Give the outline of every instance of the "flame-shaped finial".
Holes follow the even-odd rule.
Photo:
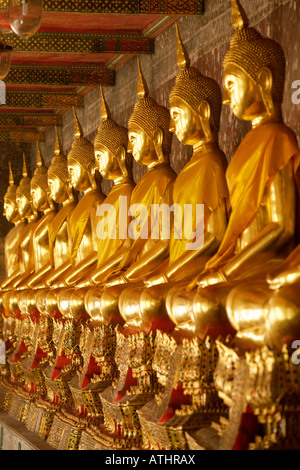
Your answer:
[[[138,70],[138,78],[137,93],[140,98],[144,98],[148,97],[149,93],[148,85],[147,84],[145,80],[142,72],[139,58],[137,58]]]
[[[241,5],[239,0],[231,0],[232,18],[232,22],[235,30],[241,30],[249,26],[249,21],[247,16],[242,6]]]
[[[28,172],[27,168],[26,161],[25,153],[23,153],[23,167],[22,174],[24,178],[28,177]]]
[[[10,186],[13,186],[14,184],[14,176],[12,171],[11,162],[9,162],[9,182]]]
[[[61,142],[58,135],[58,129],[56,125],[55,127],[55,134],[56,136],[55,141],[54,154],[58,156],[62,153],[62,147]]]
[[[40,150],[39,143],[38,141],[37,143],[37,167],[40,168],[45,165],[44,164],[44,163],[42,155]]]
[[[179,30],[177,23],[175,23],[176,32],[177,38],[177,63],[180,69],[185,69],[190,67],[190,59],[186,50],[182,42]]]
[[[83,130],[79,121],[77,117],[75,108],[73,106],[73,111],[75,124],[74,133],[75,137],[78,138],[83,137]]]
[[[100,86],[101,100],[101,117],[102,121],[105,121],[111,118],[111,113],[104,96],[103,90],[102,86]]]

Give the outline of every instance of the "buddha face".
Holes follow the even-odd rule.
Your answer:
[[[79,163],[75,160],[69,157],[68,162],[68,170],[71,186],[72,184],[73,188],[79,191],[84,191],[88,189],[91,185],[87,170]]]
[[[157,160],[157,155],[154,143],[146,133],[140,128],[136,125],[130,125],[128,135],[129,139],[128,148],[128,152],[132,154],[136,162],[140,164],[147,165]]]
[[[3,214],[9,222],[14,222],[18,216],[18,209],[16,203],[7,198],[4,198],[4,201]]]
[[[103,178],[113,180],[120,176],[121,173],[117,157],[108,149],[104,145],[96,144],[95,147],[95,155],[96,165],[100,173]]]
[[[196,112],[189,106],[179,98],[173,97],[170,101],[170,131],[174,133],[177,137],[180,142],[185,145],[194,145],[203,140],[204,136],[200,119]]]
[[[48,185],[51,199],[58,203],[62,203],[66,201],[68,199],[68,195],[65,183],[60,180],[60,178],[56,177],[55,176],[51,174],[52,175],[48,177]]]
[[[30,202],[26,196],[20,193],[18,193],[16,199],[16,201],[18,209],[19,214],[22,219],[28,217],[31,212],[31,207]]]
[[[233,112],[238,119],[248,121],[253,121],[264,113],[266,112],[260,89],[257,84],[240,69],[236,66],[232,65],[227,65],[224,69],[224,86],[225,90],[223,98],[223,103],[230,106]]]
[[[48,199],[47,195],[41,187],[37,185],[33,184],[32,186],[31,184],[31,192],[32,202],[35,209],[41,211],[45,210],[48,206]]]

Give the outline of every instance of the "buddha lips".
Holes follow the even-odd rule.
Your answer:
[[[171,238],[186,241],[186,250],[192,250],[199,249],[203,245],[204,239],[204,204],[185,204],[183,210],[179,204],[174,204],[170,206],[167,204],[151,204],[149,209],[145,204],[134,204],[128,207],[126,196],[119,196],[119,210],[117,215],[114,205],[108,204],[103,204],[99,205],[96,213],[98,220],[96,232],[99,239],[126,239],[129,237],[134,240],[139,238],[144,239],[153,239],[170,240]],[[131,220],[128,225],[128,215]]]

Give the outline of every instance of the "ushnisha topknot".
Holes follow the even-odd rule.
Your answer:
[[[257,74],[261,68],[266,67],[271,70],[273,77],[273,85],[272,94],[275,102],[280,103],[283,101],[283,96],[286,64],[283,50],[277,42],[269,38],[264,37],[255,29],[249,26],[249,21],[245,12],[238,0],[231,0],[232,16],[232,20],[235,32],[231,40],[230,48],[226,54],[223,63],[223,67],[230,65],[234,65],[240,69],[251,79],[257,84]]]
[[[21,195],[25,196],[28,200],[31,200],[31,195],[30,191],[31,179],[28,175],[28,171],[27,169],[25,153],[23,153],[23,163],[22,178],[17,189],[17,196],[21,196]]]
[[[9,185],[6,193],[4,197],[4,199],[7,199],[15,203],[16,199],[17,185],[15,185],[13,172],[12,171],[11,162],[9,162]]]
[[[99,144],[104,146],[116,156],[117,151],[120,146],[124,147],[127,153],[128,139],[128,131],[126,128],[119,125],[111,118],[111,113],[105,99],[102,87],[100,87],[101,99],[101,118],[102,120],[98,128],[98,131],[94,141],[95,149]]]
[[[162,150],[165,155],[169,155],[171,150],[172,136],[171,132],[169,131],[170,119],[170,111],[165,107],[160,105],[153,99],[149,96],[149,92],[147,84],[142,73],[139,59],[137,59],[138,69],[138,81],[137,92],[139,99],[135,104],[133,112],[130,117],[128,124],[129,129],[131,125],[136,125],[144,131],[151,140],[153,137],[153,132],[159,127],[163,133],[163,139]]]
[[[55,126],[56,138],[55,142],[54,155],[52,159],[51,164],[48,170],[48,177],[53,176],[58,178],[64,183],[68,180],[68,164],[67,157],[63,153],[62,146],[58,135],[58,131],[57,126]]]
[[[220,125],[220,120],[222,105],[222,95],[221,90],[217,82],[211,78],[203,75],[200,71],[195,68],[190,66],[190,60],[187,52],[182,42],[177,24],[175,24],[177,39],[177,62],[178,66],[181,70],[177,76],[175,82],[175,84],[170,93],[170,101],[174,98],[179,98],[189,106],[193,111],[198,112],[200,102],[204,100],[207,101],[210,106],[211,112],[211,120],[213,128],[218,132]]]
[[[90,166],[94,164],[94,146],[89,140],[85,138],[82,128],[76,114],[75,108],[73,108],[74,119],[75,123],[74,134],[76,138],[73,143],[70,151],[67,158],[72,159],[79,163],[85,170],[89,170]]]
[[[35,185],[40,187],[47,195],[48,193],[48,177],[47,173],[48,169],[45,165],[44,162],[39,146],[38,141],[37,144],[37,167],[35,170],[33,178],[31,180],[31,185]]]

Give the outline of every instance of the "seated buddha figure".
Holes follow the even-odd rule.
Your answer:
[[[19,246],[19,265],[17,270],[5,282],[2,287],[3,289],[12,291],[15,285],[17,285],[22,275],[25,275],[25,271],[29,275],[34,271],[34,259],[32,249],[32,239],[31,241],[32,234],[38,220],[38,212],[33,205],[31,194],[31,178],[29,177],[26,163],[25,154],[23,154],[23,175],[16,192],[16,201],[19,213],[21,219],[27,221],[27,222],[21,234]]]
[[[91,318],[86,333],[88,337],[88,351],[82,373],[80,377],[80,387],[89,389],[107,386],[113,378],[115,369],[113,341],[114,333],[114,327],[118,323],[122,323],[122,317],[103,318],[99,306],[99,300],[105,284],[105,280],[121,261],[124,255],[125,237],[120,237],[120,218],[125,217],[126,226],[129,220],[128,211],[134,184],[132,176],[132,157],[127,153],[128,141],[128,130],[115,122],[112,118],[101,87],[101,122],[94,143],[96,165],[102,177],[113,182],[113,186],[101,206],[101,213],[97,215],[98,257],[97,262],[91,269],[86,278],[80,281],[71,298],[71,313],[80,307],[85,308]]]
[[[21,325],[20,314],[20,310],[18,306],[18,292],[14,289],[14,285],[25,272],[32,273],[34,267],[31,238],[33,231],[38,219],[38,211],[33,207],[30,190],[31,188],[30,184],[31,180],[28,175],[25,157],[23,153],[23,176],[16,191],[16,199],[18,210],[21,220],[28,220],[20,235],[19,248],[18,246],[19,258],[18,269],[8,277],[2,287],[4,308],[4,318],[3,316],[7,359],[13,354],[14,346],[17,342],[16,340],[19,334],[19,328]]]
[[[31,193],[33,204],[36,210],[44,214],[36,223],[31,238],[31,248],[30,255],[34,261],[34,270],[31,274],[27,269],[17,282],[15,288],[20,291],[19,300],[19,306],[21,313],[25,320],[24,327],[27,332],[28,327],[28,321],[35,331],[39,320],[39,313],[34,303],[34,290],[27,288],[49,268],[50,258],[49,239],[50,227],[57,213],[54,203],[50,197],[48,191],[48,181],[47,168],[44,164],[42,156],[38,147],[37,163],[37,167],[31,180]],[[15,361],[22,357],[27,357],[29,353],[28,346],[28,341],[24,342],[22,338],[22,331],[18,343],[15,353]],[[25,305],[28,300],[28,307]]]
[[[34,226],[34,230],[31,236],[31,255],[34,261],[34,268],[31,273],[28,268],[14,284],[14,287],[20,290],[29,289],[50,269],[50,251],[49,236],[51,224],[57,213],[57,208],[54,202],[49,195],[47,169],[45,165],[38,144],[37,147],[37,167],[30,182],[32,203],[35,209],[43,214]]]
[[[128,287],[127,275],[132,268],[135,284],[142,282],[149,270],[157,270],[166,258],[169,240],[160,240],[160,233],[156,237],[152,228],[152,218],[151,207],[164,203],[170,206],[172,199],[172,190],[176,175],[169,165],[169,154],[171,149],[170,116],[168,109],[157,104],[149,95],[149,91],[138,60],[138,93],[139,99],[136,103],[128,124],[129,138],[129,150],[137,163],[146,166],[147,170],[134,189],[130,201],[131,220],[128,230],[127,238],[124,244],[124,251],[123,258],[106,282],[106,286],[101,294],[98,305],[100,306],[101,314],[106,324],[112,325],[117,317],[119,324],[115,329],[116,335],[116,356],[121,360],[117,364],[119,371],[123,360],[122,349],[123,339],[127,345],[132,345],[131,340],[123,335],[123,325],[124,321],[120,315],[118,304],[120,293]],[[128,368],[122,376],[122,380],[114,387],[117,395],[114,407],[118,407],[118,402],[122,397],[122,393],[129,389],[130,385],[136,386],[138,378],[132,377],[131,366],[128,360],[127,364]],[[133,357],[135,346],[129,348]],[[93,306],[86,297],[86,303]],[[132,332],[127,328],[126,335]],[[141,355],[144,361],[144,356],[140,348]],[[140,345],[144,342],[142,337]],[[107,391],[110,395],[111,388]],[[150,388],[151,383],[147,382]],[[137,333],[137,329],[133,333]]]
[[[69,225],[69,221],[72,213],[76,206],[77,196],[69,183],[68,174],[67,158],[62,154],[62,147],[58,136],[58,132],[56,127],[56,139],[55,143],[54,156],[48,169],[48,184],[50,196],[55,203],[61,204],[61,208],[57,213],[50,227],[49,232],[51,275],[53,270],[59,269],[62,264],[70,259],[71,239]],[[48,359],[53,361],[55,353],[52,337],[54,327],[56,324],[53,320],[53,316],[48,313],[47,308],[47,298],[50,289],[46,284],[48,273],[39,280],[39,284],[35,284],[37,306],[40,313],[39,332],[31,357],[32,361],[31,370],[44,369],[48,363]]]
[[[177,324],[181,324],[191,312],[197,334],[202,340],[208,335],[215,337],[222,334],[230,324],[226,313],[226,300],[229,292],[235,285],[259,279],[265,280],[267,274],[276,268],[295,246],[296,192],[296,176],[299,154],[295,133],[283,123],[281,109],[285,76],[285,59],[281,46],[274,41],[264,37],[256,30],[248,25],[246,14],[238,1],[232,0],[232,11],[233,23],[236,30],[231,42],[230,48],[224,59],[224,82],[225,90],[224,103],[229,105],[238,119],[252,122],[252,128],[246,135],[229,164],[226,174],[230,198],[230,215],[228,225],[222,242],[217,252],[207,263],[205,269],[186,289],[173,293],[168,302],[168,312]]]
[[[170,127],[182,144],[193,146],[193,155],[179,174],[174,184],[173,195],[173,204],[180,208],[184,218],[183,223],[185,230],[189,215],[185,210],[185,206],[192,205],[193,212],[188,221],[191,225],[192,236],[186,233],[180,237],[176,236],[176,212],[174,216],[174,227],[171,234],[168,252],[168,261],[158,275],[153,276],[149,273],[145,280],[145,285],[137,289],[134,285],[123,291],[120,297],[119,305],[122,316],[126,319],[126,324],[134,328],[134,322],[138,327],[154,336],[157,328],[158,334],[155,339],[155,348],[161,351],[161,361],[152,364],[155,368],[160,385],[165,386],[167,378],[164,368],[169,347],[172,341],[180,347],[183,336],[193,337],[192,325],[188,323],[184,333],[179,331],[172,333],[165,328],[167,324],[166,301],[170,289],[176,290],[194,277],[216,251],[222,240],[227,224],[227,202],[228,192],[225,176],[227,161],[218,144],[218,136],[222,99],[220,87],[215,81],[191,66],[187,53],[183,45],[176,24],[177,40],[177,62],[181,69],[170,95],[170,110],[171,118]],[[176,391],[176,404],[169,400],[164,400],[166,410],[170,401],[175,409],[182,404],[189,405],[188,395],[184,392],[180,393],[177,386],[174,386],[173,399]],[[203,216],[197,220],[196,207],[203,207]],[[154,419],[155,404],[149,402],[152,412],[151,419]],[[203,228],[203,237],[199,235],[201,224]],[[143,413],[143,408],[139,413]]]
[[[8,285],[13,276],[15,276],[18,271],[19,265],[19,247],[20,237],[25,225],[24,218],[21,218],[16,199],[18,186],[14,182],[14,177],[12,171],[10,161],[9,164],[9,186],[5,195],[4,198],[3,214],[10,223],[14,224],[13,228],[8,233],[5,238],[4,251],[4,258],[6,274],[6,278],[2,282],[0,286],[2,290]]]
[[[67,158],[68,162],[68,172],[71,184],[75,191],[82,191],[83,195],[72,212],[69,219],[69,226],[71,242],[70,255],[58,268],[52,271],[44,282],[57,291],[57,302],[58,308],[63,317],[64,333],[59,346],[52,376],[53,380],[59,377],[64,370],[69,375],[72,364],[77,367],[80,362],[78,348],[81,325],[77,322],[88,318],[85,309],[80,308],[73,317],[70,308],[71,297],[74,292],[74,288],[78,279],[84,279],[91,268],[97,260],[97,218],[96,213],[98,208],[102,203],[105,197],[100,188],[101,181],[99,175],[95,171],[94,147],[92,143],[85,138],[74,109],[75,127],[75,139]]]

